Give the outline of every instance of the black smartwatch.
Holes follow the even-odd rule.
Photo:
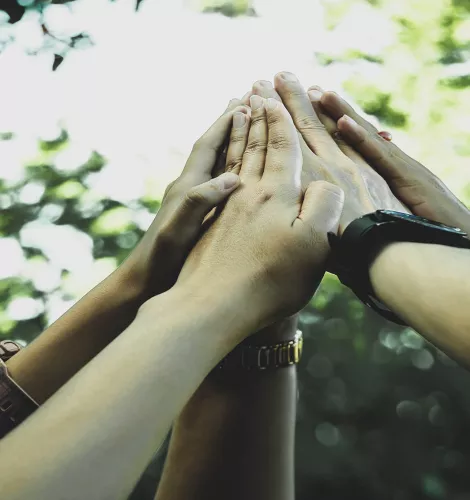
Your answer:
[[[463,230],[410,214],[387,210],[379,210],[355,220],[348,225],[341,238],[332,233],[328,233],[331,250],[328,271],[336,274],[342,283],[352,289],[360,300],[387,319],[401,325],[408,325],[378,300],[374,293],[369,274],[369,269],[375,257],[386,244],[399,241],[406,242],[429,243],[461,248],[470,248],[470,240]]]

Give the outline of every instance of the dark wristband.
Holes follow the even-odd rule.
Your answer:
[[[9,359],[20,350],[20,346],[12,341],[4,341],[0,343],[0,439],[2,438],[22,422],[37,409],[39,405],[25,392],[21,389],[9,375],[7,367],[4,362]]]

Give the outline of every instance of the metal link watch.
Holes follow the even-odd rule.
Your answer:
[[[263,346],[247,345],[243,344],[234,349],[228,356],[226,356],[218,366],[219,369],[230,369],[261,370],[284,367],[292,365],[298,364],[301,358],[303,349],[303,338],[301,330],[297,330],[295,337],[292,340],[271,345]]]

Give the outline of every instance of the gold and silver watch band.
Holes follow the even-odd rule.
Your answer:
[[[297,330],[295,337],[292,340],[272,345],[265,346],[245,345],[243,344],[234,349],[228,356],[226,356],[218,366],[219,369],[232,369],[261,370],[285,367],[299,363],[302,355],[303,345],[303,336],[301,331]]]

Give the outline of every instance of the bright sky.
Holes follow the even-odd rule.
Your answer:
[[[126,203],[141,196],[150,184],[158,197],[180,171],[193,143],[225,108],[230,98],[243,95],[258,78],[272,80],[275,73],[285,69],[296,73],[305,85],[317,84],[341,92],[341,83],[357,71],[373,71],[368,63],[337,64],[324,68],[315,61],[314,52],[341,53],[350,47],[377,54],[394,40],[393,26],[368,5],[358,5],[333,33],[326,30],[322,5],[314,0],[289,0],[287,10],[285,1],[257,0],[254,5],[260,17],[230,19],[218,14],[201,14],[184,7],[182,0],[144,0],[139,13],[134,12],[135,0],[112,3],[107,0],[76,0],[71,6],[51,5],[46,12],[47,27],[58,37],[88,31],[95,42],[95,47],[70,52],[56,72],[52,72],[53,52],[32,56],[25,54],[42,46],[43,38],[35,14],[14,25],[0,24],[0,40],[13,32],[16,40],[0,56],[0,132],[14,132],[15,140],[0,142],[0,177],[14,184],[22,178],[24,161],[37,153],[37,138],[52,139],[59,135],[61,123],[71,136],[70,146],[56,157],[56,169],[71,170],[82,164],[94,149],[109,158],[106,168],[89,178],[90,192]],[[50,261],[26,262],[18,241],[13,238],[0,239],[0,279],[18,274],[32,280],[38,289],[50,292],[46,305],[25,297],[11,300],[7,313],[16,320],[39,315],[45,307],[50,321],[56,319],[72,303],[64,299],[64,291],[78,298],[115,267],[113,258],[93,263],[91,238],[73,228],[55,225],[58,207],[45,206],[42,219],[24,227],[20,235],[21,244],[39,247]],[[45,187],[37,184],[25,187],[20,196],[24,203],[38,203]],[[62,268],[71,272],[61,290],[56,290]],[[137,214],[143,228],[151,222],[150,214]],[[11,203],[0,192],[0,208]]]

